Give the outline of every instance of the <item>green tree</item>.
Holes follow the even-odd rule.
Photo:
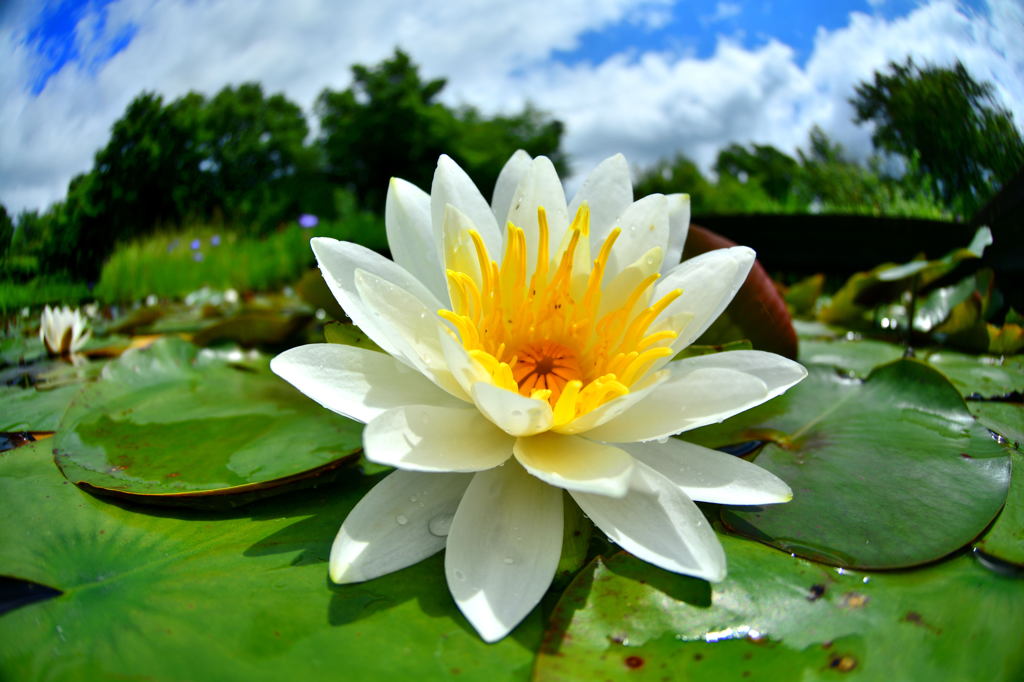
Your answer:
[[[143,93],[130,103],[125,113],[113,126],[110,140],[96,155],[91,178],[72,180],[82,187],[79,197],[75,198],[75,187],[69,187],[70,220],[79,218],[81,229],[90,242],[100,242],[110,249],[113,241],[138,236],[160,224],[179,224],[187,217],[204,215],[209,204],[210,186],[200,167],[203,158],[198,129],[205,98],[193,92],[165,107],[162,97],[154,93]]]
[[[437,157],[449,149],[456,125],[453,113],[435,99],[445,85],[444,78],[423,82],[416,66],[405,52],[398,50],[393,57],[374,67],[352,66],[353,84],[343,91],[323,90],[315,105],[321,128],[319,141],[324,153],[327,175],[331,180],[352,190],[366,205],[379,209],[383,207],[390,176],[399,176],[422,187],[429,187]]]
[[[211,200],[230,223],[268,227],[287,217],[296,215],[301,209],[298,189],[318,171],[316,152],[304,144],[309,131],[302,109],[279,93],[266,98],[259,83],[247,83],[237,87],[225,87],[203,107],[198,128],[201,156],[199,168],[210,180]]]
[[[319,143],[325,160],[327,176],[333,181],[353,191],[364,205],[378,210],[383,207],[389,180],[396,175],[425,188],[430,186],[437,158],[444,152],[452,156],[483,189],[491,187],[504,163],[516,149],[522,148],[535,155],[547,154],[564,173],[566,160],[560,148],[563,125],[528,105],[520,114],[488,118],[469,106],[455,111],[437,100],[446,83],[444,79],[424,80],[408,55],[398,49],[393,56],[372,67],[357,65],[352,68],[353,84],[343,91],[323,90],[314,107],[320,121]]]
[[[8,213],[5,206],[0,203],[0,260],[5,259],[10,250],[14,235],[14,224],[12,219]]]
[[[753,181],[757,183],[770,198],[784,205],[796,199],[794,194],[799,185],[801,169],[797,160],[772,146],[752,144],[749,149],[734,143],[723,149],[718,154],[714,168],[721,181],[724,176],[730,176],[746,183]]]
[[[668,193],[685,192],[691,196],[691,208],[694,215],[709,214],[766,213],[779,212],[779,203],[770,197],[761,186],[758,179],[747,178],[743,180],[727,173],[720,174],[717,182],[713,182],[704,176],[694,162],[678,153],[673,159],[660,161],[641,171],[634,187],[634,193],[638,196],[654,193]]]
[[[523,149],[532,156],[547,155],[563,178],[568,172],[568,159],[560,147],[564,126],[560,121],[551,119],[543,112],[529,104],[518,114],[488,118],[472,107],[463,107],[457,114],[457,133],[453,148],[447,152],[459,162],[480,188],[486,192],[493,187],[504,164],[516,150]]]
[[[872,122],[875,126],[872,138],[875,147],[911,160],[910,172],[930,184],[941,198],[958,213],[969,216],[1024,165],[1024,142],[1014,124],[1012,115],[994,100],[992,84],[976,82],[958,60],[951,69],[929,65],[919,66],[909,57],[904,64],[890,63],[887,72],[875,72],[873,81],[859,83],[850,101],[856,109],[856,123]]]
[[[882,172],[880,159],[873,157],[867,167],[853,161],[847,157],[841,145],[831,140],[820,127],[815,126],[810,132],[807,151],[797,150],[801,165],[800,188],[797,192],[809,197],[815,210],[827,213],[845,213],[892,216],[945,217],[944,211],[928,187],[919,183],[913,175],[896,178]]]

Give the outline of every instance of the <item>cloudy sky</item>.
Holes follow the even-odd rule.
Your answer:
[[[854,86],[890,61],[913,57],[945,65],[959,57],[976,78],[992,81],[1001,103],[1012,111],[1019,127],[1024,123],[1024,8],[1023,0],[924,0],[756,0],[751,2],[704,0],[448,0],[433,2],[401,0],[0,0],[0,200],[12,214],[26,208],[43,208],[64,196],[70,177],[91,168],[93,153],[107,141],[110,127],[137,93],[152,89],[172,99],[194,89],[210,95],[226,85],[258,79],[269,93],[282,91],[308,111],[321,89],[347,87],[352,63],[376,64],[400,46],[411,54],[426,76],[449,78],[443,97],[450,104],[470,103],[489,113],[518,110],[528,100],[566,123],[564,145],[580,173],[609,154],[624,152],[636,168],[680,150],[707,168],[719,148],[731,142],[770,143],[790,152],[805,143],[810,126],[818,123],[856,155],[868,152],[870,131],[852,124],[848,99]]]

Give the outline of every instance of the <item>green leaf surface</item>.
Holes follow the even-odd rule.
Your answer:
[[[82,386],[68,385],[60,388],[42,391],[32,388],[0,387],[0,402],[3,406],[3,414],[0,418],[0,431],[55,431],[65,410]]]
[[[236,314],[204,327],[193,335],[192,340],[195,344],[202,346],[226,342],[234,342],[246,347],[253,347],[259,345],[282,345],[312,319],[312,315],[305,313],[295,313],[291,311],[267,310],[248,310]]]
[[[973,355],[943,350],[927,354],[926,361],[944,373],[957,388],[966,396],[976,394],[986,398],[1003,396],[1013,392],[1024,392],[1024,357],[1018,356],[1001,357]]]
[[[1013,452],[1011,456],[1013,464],[1011,483],[1005,506],[988,532],[974,546],[988,555],[1024,568],[1024,456],[1019,452]]]
[[[918,571],[867,576],[814,564],[738,538],[721,537],[729,562],[729,576],[718,585],[662,571],[623,553],[592,563],[578,576],[557,605],[535,666],[534,682],[589,680],[867,680],[1018,680],[1024,673],[1024,650],[1019,645],[1024,619],[1024,584],[988,571],[967,555]]]
[[[72,401],[53,442],[58,464],[70,480],[121,494],[160,495],[166,501],[190,502],[192,496],[231,493],[247,493],[337,466],[361,447],[361,425],[326,410],[268,371],[265,363],[261,368],[237,367],[209,356],[201,356],[194,346],[177,338],[165,338],[144,349],[132,350],[107,366],[101,379],[83,389]]]
[[[845,378],[828,368],[812,367],[810,377],[781,397],[724,422],[685,434],[687,439],[713,448],[749,440],[770,440],[755,461],[787,482],[795,493],[792,502],[771,506],[725,508],[721,517],[730,529],[805,557],[840,566],[866,568],[895,568],[912,566],[936,560],[970,543],[992,521],[1006,499],[1010,474],[1009,453],[991,438],[987,430],[971,415],[957,391],[939,372],[915,360],[900,360],[876,369],[865,382]]]
[[[973,355],[947,350],[917,350],[917,358],[931,365],[942,372],[964,396],[978,395],[986,398],[1003,396],[1016,392],[1024,392],[1024,358],[1017,356],[1000,357],[987,355]],[[902,357],[905,349],[899,345],[870,339],[802,339],[799,360],[805,364],[820,364],[833,366],[850,372],[860,377],[865,377],[876,367]]]
[[[799,359],[801,363],[829,365],[849,371],[860,377],[866,377],[875,367],[901,358],[904,352],[902,347],[894,344],[872,340],[851,340],[843,339],[832,341],[806,339],[801,341]]]
[[[354,324],[335,321],[330,321],[324,325],[324,334],[326,342],[331,343],[352,346],[370,350],[383,352],[381,348],[360,329]]]
[[[0,454],[0,493],[5,512],[0,518],[0,574],[62,590],[62,595],[0,615],[0,679],[62,681],[132,679],[245,681],[316,680],[482,680],[488,682],[526,679],[540,636],[541,612],[535,611],[513,635],[494,645],[484,644],[458,612],[445,585],[441,554],[395,574],[361,584],[337,586],[328,582],[327,563],[331,542],[343,518],[375,480],[361,478],[263,501],[246,509],[217,513],[161,508],[158,514],[135,506],[110,504],[93,497],[62,479],[42,443]]]
[[[1018,403],[987,401],[976,401],[972,400],[967,403],[970,410],[982,424],[1008,441],[1011,446],[1020,449],[1024,441],[1024,404]]]

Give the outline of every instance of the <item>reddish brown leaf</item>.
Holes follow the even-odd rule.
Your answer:
[[[772,352],[795,359],[798,351],[798,340],[784,300],[765,270],[758,260],[754,265],[746,281],[723,315],[723,319],[712,327],[705,335],[716,333],[734,338],[700,338],[697,343],[715,343],[736,340],[736,328],[751,342],[754,348]],[[711,250],[737,245],[728,239],[697,225],[690,225],[683,256],[684,260]]]

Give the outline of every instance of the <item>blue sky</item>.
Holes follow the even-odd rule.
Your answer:
[[[813,2],[805,0],[766,0],[755,2],[701,0],[674,6],[666,14],[665,23],[653,30],[641,24],[616,25],[583,34],[579,49],[556,53],[555,58],[570,64],[582,61],[599,62],[617,53],[632,50],[683,50],[703,59],[713,54],[720,34],[735,37],[745,46],[754,47],[774,39],[795,49],[798,64],[803,64],[811,54],[814,38],[819,28],[834,30],[847,24],[850,13],[856,11],[869,13],[889,19],[904,16],[920,3],[904,0],[889,0],[872,4],[864,0],[836,0]]]
[[[8,95],[0,103],[0,201],[10,209],[41,208],[62,197],[72,176],[90,169],[92,157],[132,98],[147,89],[173,99],[192,89],[210,95],[226,85],[258,79],[269,92],[283,92],[310,112],[320,90],[347,86],[352,63],[374,64],[399,46],[410,52],[426,76],[448,78],[444,97],[451,105],[471,104],[487,112],[510,111],[532,102],[566,123],[564,145],[579,172],[609,155],[621,151],[638,167],[680,151],[708,168],[718,149],[731,142],[773,144],[791,153],[805,142],[810,126],[820,125],[857,157],[869,152],[870,131],[851,123],[848,102],[853,86],[890,62],[912,57],[945,65],[960,58],[977,78],[993,81],[1002,103],[1024,121],[1024,5],[1018,0],[842,0],[831,2],[800,0],[518,0],[514,3],[465,0],[425,3],[406,0],[67,0],[2,0],[0,7],[0,83]]]
[[[81,62],[87,59],[75,43],[74,34],[78,22],[88,15],[95,14],[101,31],[106,23],[106,7],[113,0],[64,0],[56,3],[45,3],[25,32],[25,42],[33,48],[41,58],[37,74],[30,85],[34,95],[41,92],[49,78],[70,62]],[[136,32],[130,25],[121,30],[118,38],[89,64],[89,69],[96,69],[127,46]]]

